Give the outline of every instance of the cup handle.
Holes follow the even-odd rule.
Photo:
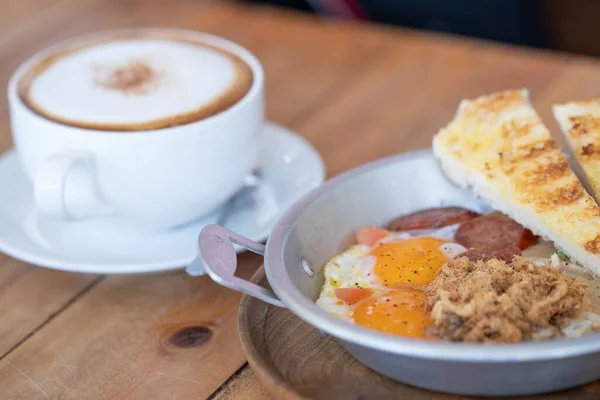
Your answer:
[[[286,307],[284,303],[270,290],[235,276],[237,264],[237,255],[234,248],[234,243],[260,255],[264,255],[265,245],[250,240],[219,225],[209,224],[201,232],[198,239],[199,247],[199,257],[186,269],[189,275],[201,275],[204,271],[217,283],[228,288],[245,293],[275,306]]]
[[[57,219],[77,220],[110,215],[114,213],[114,209],[103,200],[99,194],[97,188],[93,158],[84,154],[58,154],[50,157],[41,164],[34,178],[34,195],[36,208],[40,214]]]

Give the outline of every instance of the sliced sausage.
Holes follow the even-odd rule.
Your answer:
[[[444,207],[442,208],[435,208],[423,210],[400,217],[391,223],[391,229],[395,231],[402,231],[418,229],[438,228],[459,223],[462,223],[477,217],[479,214],[473,211],[464,208],[456,207]]]
[[[476,248],[473,248],[459,255],[461,257],[463,256],[468,258],[472,261],[479,261],[477,260],[487,261],[493,259],[497,259],[508,262],[512,260],[514,256],[521,255],[521,251],[519,247],[515,245],[511,245],[507,246],[492,246]]]
[[[470,220],[462,224],[457,231],[455,235],[455,240],[460,244],[468,248],[477,248],[502,247],[515,246],[524,249],[536,243],[538,238],[525,228],[509,217],[499,212],[493,212]]]

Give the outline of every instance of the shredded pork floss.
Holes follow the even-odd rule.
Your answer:
[[[559,328],[561,323],[590,308],[589,301],[585,295],[586,284],[549,267],[540,267],[521,257],[515,257],[510,263],[495,259],[473,262],[464,257],[460,257],[445,264],[439,271],[427,290],[428,299],[427,305],[431,312],[433,323],[428,332],[445,340],[454,341],[496,343],[547,339],[562,336]]]

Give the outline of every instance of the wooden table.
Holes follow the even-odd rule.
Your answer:
[[[529,87],[536,107],[551,128],[556,128],[550,109],[551,103],[600,94],[600,62],[591,59],[385,27],[322,21],[316,18],[269,8],[249,8],[237,5],[207,4],[197,0],[145,1],[119,0],[4,0],[0,17],[0,79],[3,87],[14,69],[37,49],[77,34],[108,28],[160,25],[194,29],[215,33],[246,46],[258,56],[266,70],[267,117],[301,132],[323,154],[329,177],[372,159],[428,146],[432,135],[453,116],[460,99],[512,87]],[[182,272],[139,276],[105,276],[73,274],[35,267],[0,254],[0,399],[255,399],[267,397],[247,365],[238,338],[236,319],[240,294],[215,285],[208,277],[190,278]],[[11,145],[6,98],[0,97],[0,151],[6,151]],[[242,274],[248,278],[261,262],[259,257],[244,253],[240,263]]]

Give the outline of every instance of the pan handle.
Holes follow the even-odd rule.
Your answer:
[[[245,293],[275,306],[285,307],[284,303],[270,290],[235,276],[237,264],[237,255],[233,245],[236,244],[260,255],[264,255],[265,245],[250,240],[219,225],[209,224],[201,232],[198,239],[199,247],[199,257],[186,269],[190,275],[198,275],[202,273],[202,268],[206,271],[213,281],[228,288]]]

